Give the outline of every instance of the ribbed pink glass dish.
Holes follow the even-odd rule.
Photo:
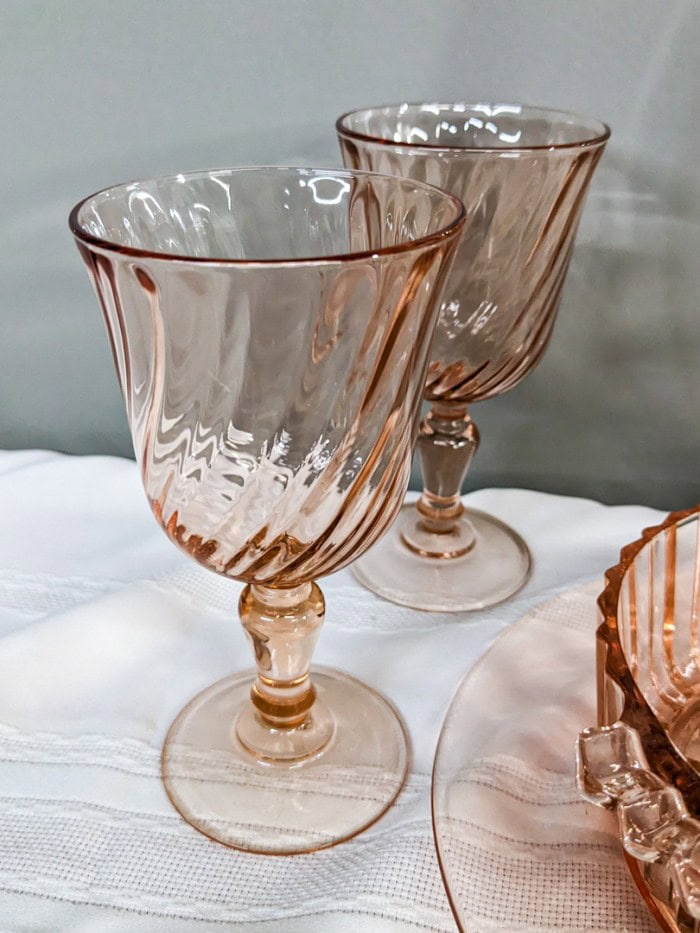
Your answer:
[[[622,549],[620,563],[606,572],[606,587],[599,600],[602,620],[597,632],[598,726],[583,731],[578,742],[578,784],[586,799],[616,811],[622,843],[638,886],[663,929],[680,933],[700,933],[700,505],[693,509],[671,514],[661,525],[644,530],[641,539]]]
[[[460,489],[480,437],[467,407],[511,389],[539,362],[551,335],[587,189],[610,134],[605,124],[575,114],[515,104],[404,103],[352,112],[340,117],[335,126],[346,166],[389,173],[434,184],[462,198],[467,210],[467,225],[443,299],[425,392],[430,409],[422,423],[418,446],[425,488],[416,506],[406,506],[391,532],[354,569],[360,580],[372,590],[393,601],[418,608],[437,610],[475,610],[506,600],[523,585],[530,571],[530,553],[521,537],[494,517],[462,507]]]
[[[407,766],[406,734],[393,708],[377,693],[338,671],[308,672],[324,613],[324,601],[315,579],[344,567],[379,538],[396,516],[409,478],[412,445],[440,293],[463,226],[463,207],[456,198],[420,182],[342,171],[262,168],[199,172],[117,186],[87,198],[72,211],[70,223],[104,312],[144,487],[156,519],[173,542],[205,568],[247,584],[240,599],[240,617],[254,651],[257,672],[234,675],[203,692],[184,709],[171,728],[162,754],[166,791],[184,818],[212,838],[243,849],[277,853],[308,851],[349,838],[379,817],[401,789]]]

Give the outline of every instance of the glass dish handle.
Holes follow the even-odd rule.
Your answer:
[[[579,734],[576,750],[576,776],[579,792],[588,802],[616,811],[623,848],[637,861],[661,863],[668,871],[669,881],[675,896],[689,916],[696,920],[695,929],[700,930],[700,869],[700,822],[690,815],[678,790],[658,777],[649,767],[638,732],[621,720],[611,725],[585,729]]]

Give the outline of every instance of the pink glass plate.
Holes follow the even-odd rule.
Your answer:
[[[569,591],[531,612],[503,634],[461,683],[447,714],[437,749],[433,775],[433,827],[443,878],[459,929],[472,933],[496,930],[534,930],[549,933],[569,928],[652,933],[657,930],[629,875],[611,814],[585,804],[576,791],[572,751],[578,731],[595,719],[596,699],[593,642],[596,622],[595,601],[601,587],[598,581]]]

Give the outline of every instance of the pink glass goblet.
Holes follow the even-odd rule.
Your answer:
[[[526,543],[516,532],[490,515],[464,507],[459,494],[480,436],[468,409],[471,404],[511,389],[536,365],[545,350],[552,331],[587,189],[609,136],[607,125],[566,112],[508,104],[400,104],[350,112],[338,119],[336,127],[344,162],[350,168],[383,172],[432,183],[462,198],[467,212],[466,229],[444,294],[424,396],[431,407],[421,424],[418,448],[423,476],[423,492],[417,504],[406,506],[389,534],[353,569],[363,584],[388,599],[417,608],[442,611],[482,609],[505,600],[525,584],[532,562]]]
[[[324,599],[315,579],[341,569],[378,539],[396,517],[408,482],[413,441],[441,290],[463,226],[463,207],[457,198],[419,182],[364,173],[288,168],[257,168],[199,172],[117,186],[90,196],[74,208],[69,222],[104,313],[144,487],[155,517],[170,539],[204,568],[245,583],[239,606],[241,621],[253,649],[257,671],[230,676],[194,698],[173,723],[163,748],[162,773],[168,796],[187,821],[213,839],[251,852],[290,853],[323,848],[354,835],[379,817],[400,791],[407,768],[406,737],[398,714],[379,694],[348,675],[325,668],[310,675],[311,658],[324,616]]]

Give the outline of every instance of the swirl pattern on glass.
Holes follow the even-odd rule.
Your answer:
[[[249,582],[289,588],[339,569],[372,544],[394,520],[408,482],[414,431],[441,288],[464,220],[458,200],[421,184],[340,171],[261,169],[206,172],[120,186],[90,197],[75,209],[71,221],[104,313],[142,477],[154,514],[172,540],[210,570]]]
[[[342,156],[347,167],[397,175],[431,183],[462,198],[468,216],[465,231],[442,302],[440,318],[432,350],[425,397],[431,401],[477,402],[512,388],[536,365],[549,342],[586,192],[610,132],[603,124],[566,113],[516,105],[464,104],[404,104],[358,111],[339,118],[337,127]]]

